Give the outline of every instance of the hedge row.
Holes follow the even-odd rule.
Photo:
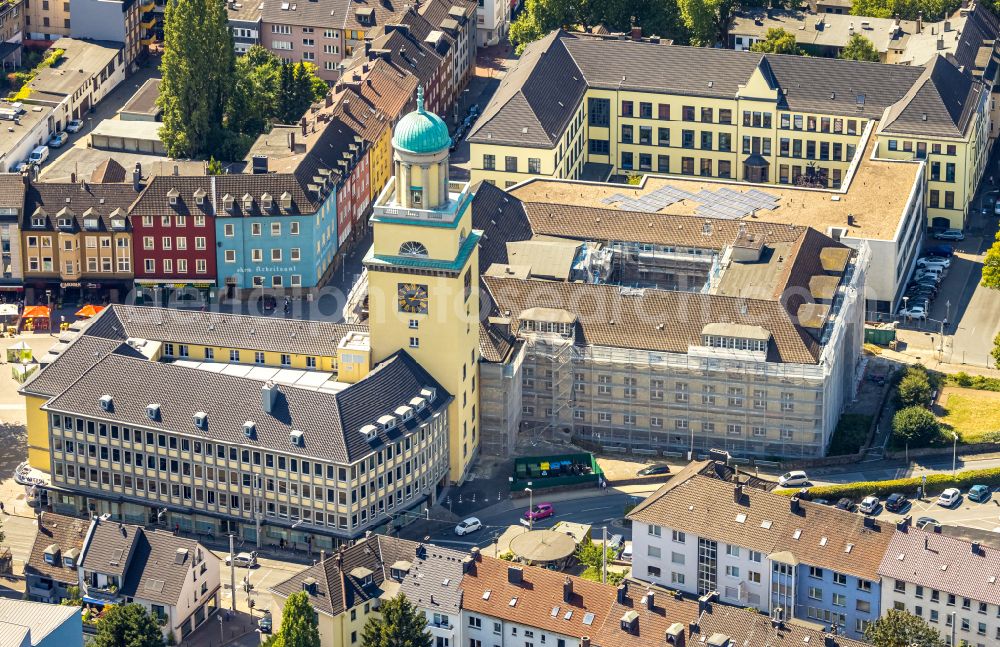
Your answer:
[[[897,492],[915,496],[917,488],[923,484],[920,476],[910,478],[810,487],[809,492],[812,498],[821,498],[833,501],[843,497],[847,497],[856,500],[869,495],[875,495],[882,499],[893,493]],[[933,495],[951,487],[956,487],[964,492],[971,486],[979,484],[990,485],[1000,485],[1000,468],[962,471],[956,474],[935,474],[927,476],[927,489],[924,495]],[[791,496],[798,493],[800,489],[780,489],[775,492],[787,496]]]

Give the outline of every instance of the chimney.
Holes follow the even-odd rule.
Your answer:
[[[651,611],[655,609],[655,594],[652,589],[648,589],[646,593],[646,602],[647,610]]]
[[[326,107],[330,107],[333,105],[333,101],[332,94],[328,92],[325,96],[325,105]]]
[[[303,116],[300,121],[301,131],[303,137],[306,137],[308,132],[307,127],[307,120],[305,116]]]
[[[633,25],[631,28],[631,37],[633,41],[641,41],[642,35],[642,30],[640,26]]]
[[[470,554],[474,561],[477,562],[481,561],[481,552],[479,547],[475,546],[470,549]]]
[[[711,610],[711,604],[716,594],[715,592],[711,592],[704,595],[700,596],[698,600],[699,610],[699,614],[706,612]]]
[[[911,517],[912,516],[908,515],[897,521],[897,530],[904,533],[907,532],[911,521]]]
[[[743,488],[742,484],[736,484],[733,489],[733,493],[734,503],[739,504],[741,503],[743,494]]]
[[[580,647],[591,647],[591,641],[589,636],[582,636],[580,640]]]
[[[73,184],[75,184],[77,180],[77,176],[75,172],[71,172],[70,181]]]
[[[142,168],[140,162],[136,162],[135,167],[133,171],[133,188],[137,193],[140,189],[142,177]]]
[[[462,561],[462,570],[463,574],[468,574],[472,569],[475,560],[474,556],[470,554],[464,557]]]
[[[371,60],[371,54],[372,46],[371,41],[366,40],[364,46],[364,51],[365,57]]]
[[[942,532],[942,526],[939,524],[935,524],[934,527],[934,533],[939,534],[943,533]]]
[[[563,592],[563,601],[568,604],[572,602],[571,601],[573,596],[573,586],[571,578],[569,576],[565,576],[562,588]]]
[[[320,553],[320,563],[325,562],[326,556],[326,550],[321,548]]]
[[[916,22],[916,32],[921,34],[922,30],[922,24],[923,16],[922,11],[919,11]],[[896,24],[899,25],[899,21],[897,18]]]
[[[295,151],[295,131],[289,131],[287,135],[288,142],[288,146],[290,153]]]
[[[874,517],[869,516],[865,515],[863,519],[863,524],[865,528],[869,529],[873,529],[876,527],[876,523]]]
[[[521,585],[523,581],[523,570],[521,567],[512,565],[508,567],[508,582],[517,585]]]
[[[790,500],[790,509],[791,513],[795,514],[799,514],[800,510],[800,502],[799,497],[793,496]]]
[[[618,586],[616,590],[617,592],[617,600],[619,604],[624,604],[627,598],[628,592],[628,586],[627,581],[623,581],[623,583]]]
[[[279,390],[278,385],[271,381],[267,381],[261,388],[262,400],[262,405],[265,412],[272,415],[277,402]]]
[[[971,550],[972,554],[977,555],[981,554],[980,553],[980,544],[978,541],[975,541],[971,542]]]
[[[936,47],[938,51],[942,50],[945,48],[944,41],[944,36],[940,35],[937,40],[936,43]]]

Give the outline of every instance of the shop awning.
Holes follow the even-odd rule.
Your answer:
[[[46,306],[42,306],[27,306],[22,313],[22,318],[50,318],[50,309]]]
[[[102,306],[98,306],[87,304],[75,313],[75,316],[83,318],[89,318],[95,316],[105,308]]]
[[[8,304],[0,304],[0,316],[17,316],[18,312],[18,308],[17,304]]]

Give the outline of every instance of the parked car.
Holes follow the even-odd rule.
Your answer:
[[[462,536],[481,529],[482,525],[481,521],[475,517],[470,517],[458,523],[454,531],[457,536]]]
[[[554,514],[554,506],[550,503],[541,503],[536,505],[524,513],[524,518],[528,520],[536,521],[550,517]]]
[[[909,502],[906,496],[901,493],[891,493],[885,501],[885,508],[892,512],[899,512],[905,509]]]
[[[60,148],[67,142],[68,138],[68,134],[64,132],[60,131],[53,134],[48,143],[49,148]]]
[[[607,542],[606,549],[612,550],[611,554],[617,557],[624,548],[624,537],[620,534],[615,534],[610,537]]]
[[[66,131],[71,133],[75,133],[79,132],[82,128],[83,124],[82,120],[76,119],[68,121],[66,127]]]
[[[835,507],[842,510],[849,511],[853,511],[856,509],[856,505],[850,498],[844,497],[836,501]]]
[[[267,634],[271,634],[273,627],[272,621],[272,617],[270,613],[266,612],[264,616],[258,620],[258,628],[261,633]]]
[[[805,471],[798,470],[788,472],[779,477],[778,482],[779,486],[784,487],[797,487],[806,485],[809,481],[808,476]]]
[[[924,248],[924,253],[931,256],[942,257],[946,258],[951,257],[954,253],[954,247],[947,244],[938,244],[936,245],[931,245]]]
[[[636,473],[640,476],[670,474],[670,469],[669,465],[663,464],[654,464],[640,470]]]
[[[826,499],[822,498],[817,498],[819,499],[814,499],[813,502],[814,503],[821,505],[830,505],[832,502]]]
[[[949,268],[951,264],[950,258],[940,257],[926,256],[918,259],[917,264],[918,267],[933,267],[937,266],[945,268]]]
[[[879,498],[876,496],[871,495],[864,498],[859,506],[859,510],[862,514],[873,515],[878,511],[881,505]]]
[[[253,568],[257,566],[257,554],[255,550],[250,552],[241,552],[235,555],[232,561],[237,567]],[[227,566],[231,563],[229,554],[225,559],[225,563]]]
[[[927,516],[923,516],[916,519],[915,526],[919,529],[924,529],[930,526],[939,526],[941,525],[939,521],[933,518]]]
[[[33,149],[29,156],[28,161],[31,164],[36,165],[40,165],[48,159],[49,155],[49,147],[42,145]]]
[[[960,501],[962,497],[961,492],[956,488],[946,488],[940,495],[937,501],[937,505],[948,508],[956,506]]]
[[[927,313],[925,305],[914,305],[907,308],[902,309],[898,311],[898,315],[910,319],[923,320],[927,318]]]
[[[14,172],[21,173],[25,172],[30,168],[31,164],[26,160],[17,163],[13,168]]]
[[[964,233],[959,229],[948,229],[934,233],[934,238],[940,240],[948,240],[961,241],[965,239]]]
[[[633,556],[633,545],[631,541],[626,543],[620,556],[621,559],[627,561],[631,561]]]
[[[991,495],[991,491],[989,487],[981,484],[978,484],[971,487],[968,493],[968,498],[973,501],[980,502],[984,502],[990,499]]]
[[[931,277],[939,281],[943,276],[945,272],[944,268],[936,267],[923,267],[917,269],[914,273],[914,279],[918,281],[926,277]]]

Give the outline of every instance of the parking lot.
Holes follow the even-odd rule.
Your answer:
[[[908,515],[914,523],[921,517],[931,517],[943,525],[962,526],[1000,533],[1000,495],[994,494],[984,502],[970,501],[963,491],[963,496],[958,505],[953,508],[945,508],[936,504],[937,496],[923,500],[911,500],[909,505],[900,513],[888,512],[881,504],[876,517],[881,520],[895,522]],[[999,488],[991,488],[994,492]]]

